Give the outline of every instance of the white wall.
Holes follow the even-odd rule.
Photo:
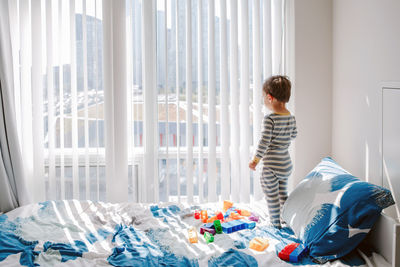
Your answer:
[[[294,172],[291,178],[293,183],[296,184],[302,180],[305,176],[323,157],[331,155],[332,123],[332,0],[294,0],[294,61],[295,67],[294,87],[295,95],[294,102],[298,131],[298,136],[295,142],[295,161]]]
[[[344,167],[358,177],[381,185],[380,160],[380,118],[381,100],[380,83],[386,81],[400,81],[400,0],[386,0],[382,1],[370,0],[333,0],[333,116],[332,149],[333,157]]]

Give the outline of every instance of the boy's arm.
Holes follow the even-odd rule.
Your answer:
[[[255,155],[253,161],[257,164],[263,156],[265,152],[271,141],[272,137],[273,123],[272,119],[268,116],[266,116],[265,118],[264,116],[261,132],[261,137],[258,144]]]
[[[291,135],[291,139],[295,139],[297,136],[297,130],[296,121],[295,121],[293,130],[292,131]]]

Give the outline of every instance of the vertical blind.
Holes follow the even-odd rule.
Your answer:
[[[247,165],[259,136],[262,117],[262,81],[272,74],[287,74],[287,0],[114,0],[8,0],[10,9],[17,122],[29,184],[35,200],[54,199],[86,199],[115,202],[128,201],[152,202],[165,201],[203,202],[224,199],[246,202],[263,197],[259,184],[260,171],[251,173]]]

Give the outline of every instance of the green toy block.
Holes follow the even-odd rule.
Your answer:
[[[211,233],[207,232],[204,232],[204,237],[207,243],[210,243],[214,241],[214,237]]]
[[[215,220],[214,223],[214,227],[216,231],[217,234],[221,234],[222,233],[222,229],[220,220]]]

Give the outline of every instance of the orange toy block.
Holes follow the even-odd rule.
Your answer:
[[[269,246],[269,242],[268,239],[263,238],[259,237],[255,237],[250,241],[249,246],[252,249],[258,251],[263,251]]]
[[[207,223],[208,217],[207,211],[206,210],[202,210],[201,213],[201,220],[203,223]]]
[[[238,220],[244,218],[238,214],[239,213],[233,212],[232,212],[229,217],[234,220]]]
[[[216,218],[218,217],[214,216],[210,218],[208,218],[207,223],[212,223],[216,220],[218,219]]]
[[[233,206],[233,202],[225,200],[223,203],[223,211],[225,212],[230,208]]]
[[[251,212],[250,212],[246,210],[243,210],[242,208],[240,215],[245,216],[247,217],[251,215]]]
[[[195,228],[191,228],[189,229],[188,230],[188,238],[190,243],[197,243],[198,241],[198,237],[197,232]]]

